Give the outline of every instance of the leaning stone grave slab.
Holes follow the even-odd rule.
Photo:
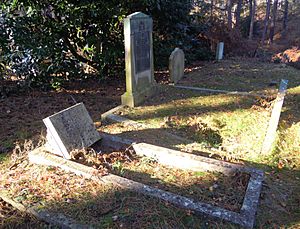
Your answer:
[[[83,103],[80,103],[59,112],[44,119],[42,119],[47,128],[47,142],[46,144],[49,151],[55,154],[62,156],[67,159],[71,159],[71,151],[75,149],[81,149],[90,146],[96,142],[101,139],[88,112]]]
[[[183,50],[179,49],[180,48],[175,48],[175,49],[171,54],[169,58],[169,65],[170,81],[175,84],[184,76],[184,64],[185,58]]]
[[[140,104],[148,97],[152,96],[155,92],[156,86],[155,88],[156,83],[154,77],[153,54],[153,40],[152,36],[153,24],[151,17],[147,15],[140,12],[136,12],[128,16],[124,21],[125,52],[126,76],[126,92],[121,96],[122,104],[132,107],[136,106]]]
[[[221,161],[214,159],[188,154],[178,151],[143,143],[137,143],[132,145],[137,155],[146,156],[157,159],[159,163],[171,166],[177,168],[185,168],[187,164],[192,165],[193,170],[202,171],[217,171],[226,174],[233,173],[239,171],[248,173],[250,177],[242,206],[239,212],[235,212],[218,207],[202,202],[198,201],[176,194],[153,187],[118,176],[111,174],[104,176],[99,175],[98,170],[90,167],[49,154],[45,153],[42,148],[37,149],[29,153],[29,158],[30,162],[49,166],[52,165],[96,181],[103,183],[115,184],[125,189],[138,192],[150,196],[155,197],[173,204],[179,207],[193,211],[197,214],[203,214],[231,222],[247,228],[253,228],[257,208],[264,175],[263,171],[256,169]],[[134,141],[126,139],[123,139],[116,136],[102,133],[101,135],[106,146],[119,148],[121,147],[126,148]]]

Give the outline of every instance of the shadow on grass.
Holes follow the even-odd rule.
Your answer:
[[[286,67],[286,65],[254,61],[251,59],[246,59],[244,60],[225,60],[221,62],[213,63],[209,62],[202,67],[200,71],[196,71],[185,75],[184,79],[180,81],[180,85],[223,90],[233,91],[256,92],[268,89],[277,89],[281,79],[289,79],[289,88],[299,86],[298,70],[291,67]]]
[[[50,203],[49,210],[63,212],[70,217],[76,217],[78,221],[92,226],[95,228],[172,228],[198,228],[207,227],[208,221],[203,217],[194,216],[191,212],[177,208],[170,204],[162,201],[158,199],[134,192],[123,190],[111,190],[110,192],[104,193],[99,192],[98,196],[93,196],[77,199],[72,204]],[[212,220],[211,221],[210,225],[218,225],[219,223]],[[52,208],[53,204],[58,206]]]
[[[141,112],[136,114],[133,109],[129,109],[129,118],[133,119],[137,121],[145,121],[149,119],[158,118],[164,118],[170,116],[176,116],[176,115],[185,117],[187,116],[198,116],[211,113],[215,114],[223,112],[232,112],[238,110],[246,110],[251,108],[258,101],[254,98],[248,97],[239,97],[227,95],[221,95],[222,101],[219,105],[214,104],[214,100],[221,99],[216,96],[193,93],[190,97],[185,96],[180,98],[172,98],[171,96],[162,103],[155,100],[164,96],[158,96],[138,109],[137,112]],[[200,99],[198,102],[200,95],[206,100],[206,104],[202,104]],[[194,98],[198,101],[188,100],[185,104],[183,101],[190,98]],[[166,92],[169,93],[169,91]]]
[[[299,113],[300,107],[300,89],[299,87],[299,92],[287,94],[284,101],[283,110],[281,114],[281,121],[282,119],[285,123],[285,125],[287,128],[294,124],[299,122],[300,120],[300,111]]]
[[[217,228],[220,226],[228,226],[232,228],[239,228],[225,222],[207,219],[207,216],[200,216],[194,215],[191,211],[178,208],[169,203],[163,201],[156,198],[119,188],[114,186],[97,183],[93,183],[86,188],[85,186],[70,189],[68,182],[62,188],[60,185],[59,169],[47,168],[43,174],[39,174],[40,178],[50,178],[42,183],[34,184],[34,180],[27,184],[27,191],[20,194],[24,198],[33,198],[41,199],[48,197],[46,201],[43,201],[43,208],[51,212],[63,214],[81,223],[90,225],[96,228],[197,228],[210,227]],[[197,184],[191,185],[200,192],[202,187],[204,192],[211,193],[206,196],[212,200],[218,196],[210,191],[205,191],[204,187],[211,186],[212,182],[208,182],[204,181],[200,188]],[[43,189],[44,187],[51,185],[52,193],[40,193],[44,196],[34,195],[35,188]],[[143,179],[151,179],[148,174],[138,173],[133,175]],[[3,228],[19,228],[14,226],[13,222],[5,222]],[[187,186],[185,187],[178,187],[177,190],[186,190],[187,193],[193,189]],[[57,192],[62,193],[59,197],[56,196]],[[227,192],[236,188],[230,187]],[[57,174],[55,180],[52,174]],[[217,178],[213,182],[218,183]],[[74,176],[69,178],[70,182]],[[31,167],[31,172],[35,169]],[[155,183],[159,183],[156,178]],[[233,198],[231,194],[228,198]],[[22,175],[26,175],[27,171]]]
[[[48,198],[59,190],[63,195],[53,200],[50,198],[45,202],[43,202],[44,208],[53,212],[62,213],[76,220],[81,223],[89,224],[97,228],[241,228],[224,221],[212,219],[205,215],[196,215],[190,211],[181,209],[159,199],[123,189],[113,186],[101,184],[91,184],[93,188],[87,188],[84,186],[70,189],[69,185],[65,184],[62,189],[59,185],[60,175],[59,169],[50,168],[38,176],[52,178],[43,183],[35,184],[42,190],[44,186],[51,185],[52,193],[44,193]],[[278,170],[262,165],[256,164],[255,167],[264,167],[267,172],[260,200],[255,228],[268,228],[285,227],[300,223],[299,204],[300,198],[297,194],[300,190],[299,181],[296,181],[295,177],[300,177],[300,170]],[[206,179],[207,173],[196,173],[200,178],[200,183],[194,182],[191,184],[181,186],[177,179],[170,182],[163,181],[152,176],[148,173],[137,172],[125,169],[122,175],[148,184],[153,187],[157,187],[169,191],[191,197],[197,201],[210,202],[216,202],[226,208],[236,204],[236,201],[243,201],[243,196],[241,188],[246,184],[245,179],[226,178],[217,175],[215,179]],[[34,189],[30,186],[34,184],[34,178],[27,186],[27,193],[29,199],[34,193]],[[18,228],[13,226],[13,222],[7,222],[2,228]],[[56,174],[56,180],[50,173]],[[213,190],[208,189],[217,184]],[[69,181],[75,178],[72,176]],[[29,172],[27,170],[23,175]]]

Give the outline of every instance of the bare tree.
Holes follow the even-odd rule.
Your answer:
[[[288,16],[289,5],[289,1],[287,0],[285,0],[284,6],[284,10],[283,23],[283,32],[285,32],[287,28]]]
[[[275,29],[277,14],[278,0],[274,0],[273,7],[273,16],[271,24],[270,33],[270,38],[269,36],[270,43],[274,43],[273,42],[275,31]]]
[[[240,20],[241,12],[243,1],[244,0],[238,0],[237,6],[235,14],[236,23],[236,27],[239,28],[240,26]]]
[[[232,27],[232,7],[233,3],[232,5],[232,0],[227,0],[227,13],[228,23],[228,27],[231,31]]]
[[[264,27],[262,37],[262,44],[264,44],[267,32],[269,20],[270,12],[271,0],[267,0],[266,14],[264,22]]]
[[[256,0],[252,0],[252,10],[249,12],[251,12],[250,19],[251,17],[250,25],[249,36],[249,40],[252,40],[253,36],[253,31],[255,19],[256,9]]]

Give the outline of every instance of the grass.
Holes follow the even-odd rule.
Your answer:
[[[253,62],[227,60],[223,62],[205,65],[199,71],[188,74],[181,84],[191,86],[196,86],[216,89],[263,92],[270,96],[266,98],[238,96],[234,95],[214,94],[201,93],[167,87],[156,96],[148,100],[143,106],[135,108],[126,108],[118,113],[139,122],[147,124],[146,128],[135,128],[118,124],[111,124],[102,127],[102,130],[124,137],[132,138],[136,140],[178,149],[192,153],[204,153],[208,155],[235,162],[237,161],[264,169],[267,174],[262,194],[257,220],[257,228],[298,228],[300,224],[299,195],[300,181],[299,177],[300,159],[300,112],[300,93],[299,70],[279,65]],[[285,98],[276,139],[272,152],[266,156],[262,156],[260,152],[268,124],[272,108],[272,102],[275,97],[270,95],[277,87],[269,87],[270,82],[276,81],[278,87],[281,78],[289,80],[288,92]],[[187,142],[172,138],[164,133],[167,131],[191,140]]]
[[[231,156],[236,159],[244,159],[254,161],[259,161],[261,147],[265,134],[268,123],[270,112],[269,105],[262,104],[268,101],[262,101],[257,98],[249,97],[243,97],[232,95],[202,95],[198,93],[192,92],[187,93],[186,98],[182,98],[183,91],[172,88],[168,88],[160,94],[160,98],[168,95],[173,99],[161,104],[157,105],[156,97],[146,106],[138,108],[124,110],[122,113],[129,118],[147,124],[152,128],[159,129],[164,128],[176,134],[190,139],[196,142],[197,147],[199,151],[221,150],[225,152],[230,152]],[[258,119],[260,123],[258,127],[257,123]]]
[[[188,74],[181,84],[211,88],[230,90],[253,91],[257,92],[268,91],[268,96],[264,98],[220,94],[208,94],[167,87],[157,96],[151,99],[143,106],[135,108],[128,108],[121,111],[122,115],[139,122],[148,124],[150,129],[165,129],[178,135],[194,141],[192,149],[210,153],[214,152],[223,158],[229,160],[243,160],[275,166],[279,163],[290,168],[300,166],[299,125],[300,116],[299,112],[300,93],[299,70],[287,66],[254,62],[225,60],[224,62],[206,65],[199,70]],[[270,115],[272,108],[272,102],[276,95],[274,86],[269,86],[269,82],[278,82],[278,87],[281,77],[289,80],[288,93],[286,97],[279,125],[277,141],[275,142],[271,156],[263,158],[260,152],[269,122]],[[171,143],[170,147],[186,148],[187,144],[176,145]],[[150,136],[150,130],[140,130],[140,135],[144,133]],[[126,134],[130,135],[127,129]],[[215,87],[216,83],[220,86]],[[273,95],[269,93],[273,91]]]
[[[193,199],[197,201],[202,201],[234,211],[240,212],[239,211],[243,201],[249,178],[249,175],[244,173],[235,173],[230,176],[225,176],[219,173],[196,171],[198,172],[173,168],[159,164],[158,162],[151,158],[137,156],[130,147],[123,152],[113,152],[98,154],[93,152],[93,150],[87,150],[77,151],[75,155],[75,160],[79,163],[94,167],[99,170],[99,174],[113,173],[120,176],[167,191],[179,194]]]
[[[179,84],[191,86],[225,90],[234,91],[269,91],[273,89],[277,89],[276,86],[270,87],[270,83],[276,82],[278,86],[281,79],[288,79],[290,87],[298,86],[297,83],[299,80],[296,72],[298,71],[281,64],[276,64],[261,62],[254,59],[248,59],[242,60],[226,60],[212,64],[210,63],[203,66],[199,71],[195,71],[190,74]]]
[[[96,228],[173,228],[177,227],[184,228],[193,228],[210,223],[217,226],[213,221],[208,221],[201,217],[193,217],[192,212],[179,209],[163,201],[119,188],[115,186],[100,184],[97,182],[82,178],[71,173],[67,173],[59,169],[52,167],[46,167],[34,165],[29,165],[24,159],[18,166],[11,170],[11,174],[5,174],[0,181],[0,188],[7,189],[14,200],[28,207],[41,203],[40,209],[46,209],[55,212],[61,213],[76,220],[81,223],[88,224]],[[197,173],[195,176],[204,177],[203,173]],[[16,220],[13,216],[10,220],[14,221]],[[18,227],[15,221],[16,228]]]
[[[0,164],[7,162],[9,159],[9,155],[7,154],[0,154]]]
[[[135,140],[178,149],[187,152],[216,157],[230,161],[242,163],[265,169],[266,174],[257,215],[256,228],[297,228],[300,224],[300,171],[300,144],[299,105],[300,100],[299,71],[277,65],[248,61],[228,60],[223,62],[206,64],[200,71],[191,73],[191,79],[186,78],[181,84],[228,90],[261,91],[271,92],[276,88],[268,86],[271,81],[278,81],[283,77],[290,80],[288,93],[286,97],[278,131],[278,137],[272,153],[266,157],[260,156],[260,149],[268,123],[272,103],[272,99],[219,94],[206,94],[177,89],[167,86],[156,97],[149,99],[145,105],[139,108],[123,110],[121,114],[142,123],[148,124],[147,128],[136,128],[119,124],[107,124],[98,129]],[[22,152],[29,151],[31,146],[17,148],[18,156],[9,158],[0,154],[1,172],[0,189],[9,190],[13,198],[28,206],[41,202],[44,208],[63,213],[81,222],[89,224],[97,228],[238,228],[237,226],[217,220],[211,220],[181,209],[162,201],[112,186],[101,185],[55,168],[29,165]],[[116,160],[110,160],[116,173],[154,185],[193,197],[215,202],[224,207],[232,207],[232,202],[226,203],[223,198],[236,200],[234,187],[239,180],[233,177],[225,178],[218,175],[199,172],[177,171],[162,167],[150,161],[139,161],[134,165]],[[28,137],[25,129],[20,132],[12,131],[20,138]],[[97,117],[101,114],[96,106],[92,116]],[[171,132],[185,139],[173,138],[166,132]],[[39,116],[34,116],[36,120],[41,120],[41,112],[33,112]],[[11,218],[11,223],[19,219]],[[26,216],[18,216],[26,220]],[[5,135],[6,140],[11,139]],[[223,193],[218,191],[218,186]]]
[[[50,226],[38,220],[34,217],[28,214],[23,213],[16,210],[10,205],[5,202],[0,198],[0,227],[3,228],[11,229],[16,228],[48,228],[55,229],[55,227]]]
[[[123,163],[117,162],[112,171],[114,173],[132,180],[136,181],[167,191],[188,197],[193,199],[196,201],[200,201],[224,208],[233,211],[239,212],[241,207],[249,179],[249,175],[240,173],[236,173],[229,176],[225,176],[219,173],[197,171],[197,172],[172,168],[161,165],[153,160],[145,157],[140,158],[136,157],[131,161],[127,161]]]

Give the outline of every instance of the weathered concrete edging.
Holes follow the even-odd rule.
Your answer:
[[[153,158],[161,164],[181,169],[186,169],[194,171],[198,171],[219,172],[228,175],[238,171],[247,173],[252,174],[250,173],[255,173],[262,174],[262,171],[256,169],[243,166],[243,165],[231,163],[214,159],[183,152],[149,144],[145,143],[133,143],[133,147],[137,155],[142,156]]]
[[[156,159],[160,163],[169,166],[182,169],[190,169],[196,171],[209,171],[211,172],[216,171],[228,175],[238,171],[248,173],[250,176],[242,207],[240,213],[241,220],[243,220],[245,224],[235,222],[234,220],[226,219],[229,221],[242,225],[242,226],[252,228],[254,224],[255,220],[255,215],[257,210],[263,179],[264,181],[264,172],[261,170],[244,166],[239,164],[235,164],[214,159],[182,152],[180,151],[170,149],[153,145],[144,143],[133,143],[133,141],[127,140],[131,142],[136,154],[143,156],[150,157]],[[104,134],[102,136],[108,144],[113,147],[116,141],[120,143],[125,141],[123,139],[112,135]]]
[[[15,208],[22,212],[25,212],[36,217],[36,218],[40,220],[48,223],[52,225],[59,226],[60,228],[67,229],[90,229],[94,228],[88,225],[80,224],[75,221],[75,220],[71,219],[60,213],[53,213],[49,211],[43,210],[36,206],[34,207],[27,208],[23,205],[14,201],[15,200],[11,199],[7,193],[1,190],[0,194],[0,198],[4,201],[11,205]]]
[[[219,93],[221,93],[233,95],[250,96],[266,97],[264,96],[266,95],[256,93],[248,92],[230,91],[224,90],[212,89],[196,87],[187,86],[173,85],[172,86],[176,88],[183,89],[192,90],[202,92]]]
[[[39,148],[29,153],[29,159],[31,163],[56,166],[68,171],[102,183],[114,184],[119,186],[128,190],[139,192],[143,194],[155,197],[169,202],[181,208],[188,209],[200,214],[205,214],[209,216],[229,221],[247,228],[252,228],[254,223],[256,211],[263,179],[263,172],[258,170],[252,169],[244,170],[250,173],[251,177],[247,189],[243,204],[240,213],[234,212],[205,203],[192,200],[188,198],[152,187],[124,178],[111,174],[105,176],[101,176],[98,170],[90,167],[73,162],[45,152],[43,152],[43,148]],[[118,141],[117,137],[110,138],[108,134],[102,135],[107,143],[111,142]],[[208,164],[212,161],[205,162],[205,157],[195,156],[198,161],[200,167],[206,163]],[[169,158],[172,162],[172,156],[176,156],[176,154],[185,154],[179,151],[170,151],[167,148]],[[143,145],[138,145],[137,143],[139,154],[141,154],[146,151],[147,146],[143,151]],[[241,169],[241,166],[237,165],[233,165],[232,167],[227,169],[228,170]],[[228,165],[223,163],[218,164],[215,163],[214,167],[220,167]],[[119,147],[124,144],[124,140],[122,138]],[[133,141],[127,140],[128,143]],[[157,147],[149,145],[152,147]]]
[[[116,112],[125,107],[125,105],[118,105],[120,106],[115,107],[110,110],[106,112],[101,115],[101,119],[102,121],[106,119],[108,115],[110,115]]]

